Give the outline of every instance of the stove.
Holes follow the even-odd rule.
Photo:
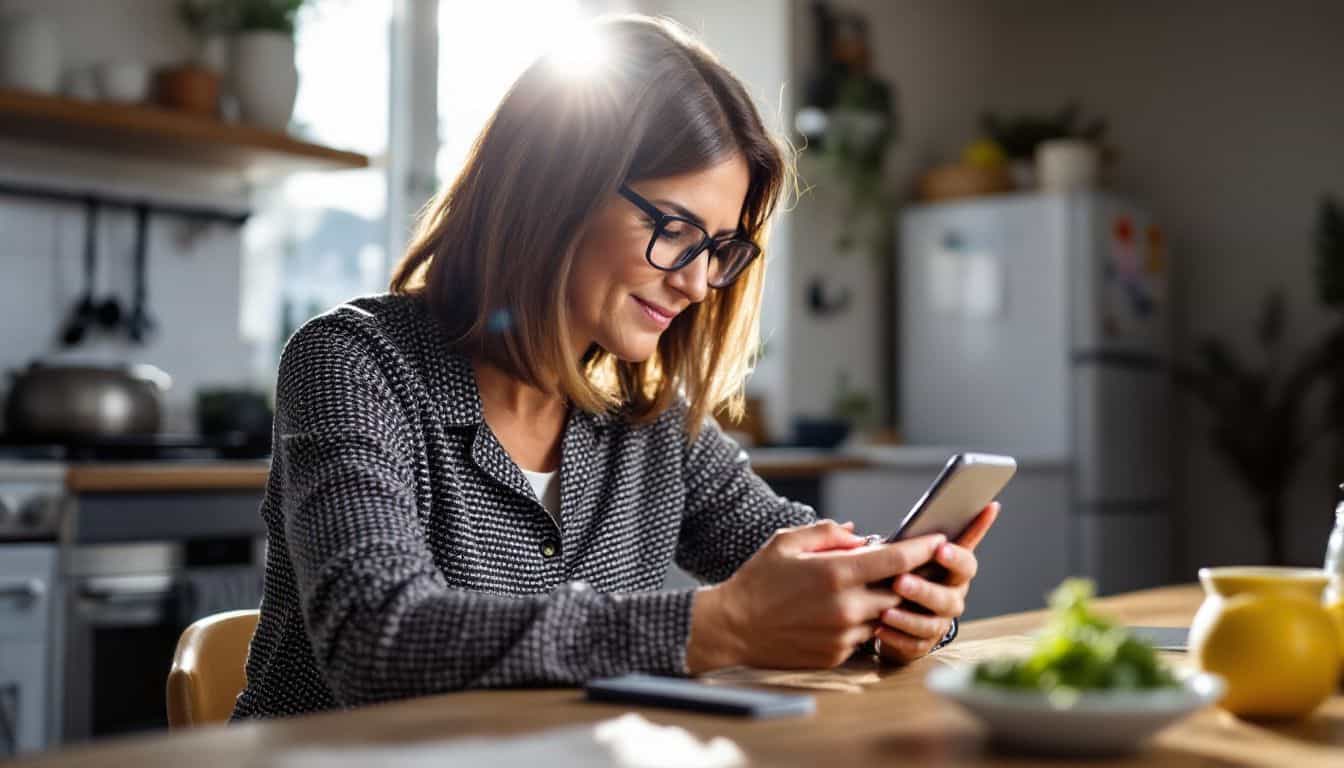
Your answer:
[[[258,510],[262,490],[74,493],[66,482],[70,468],[91,463],[179,464],[265,458],[270,448],[244,439],[165,435],[72,442],[37,442],[0,434],[0,628],[0,712],[0,759],[61,744],[167,727],[162,686],[182,629],[204,614],[258,606],[265,549]]]
[[[27,438],[0,433],[0,461],[73,462],[119,462],[259,459],[268,457],[270,452],[269,440],[259,441],[238,432],[219,436],[180,435],[164,434],[132,436],[89,438],[65,441]]]
[[[62,516],[62,502],[65,496],[66,467],[64,463],[47,460],[24,460],[0,458],[0,542],[53,541],[57,538]]]

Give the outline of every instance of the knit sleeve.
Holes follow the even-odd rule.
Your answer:
[[[746,452],[711,420],[706,420],[697,438],[688,445],[684,462],[684,480],[686,488],[686,504],[676,558],[682,568],[703,581],[715,583],[725,580],[753,555],[777,529],[816,522],[817,516],[812,507],[780,497],[751,469]]]
[[[281,361],[277,390],[277,441],[274,460],[281,471],[284,531],[303,618],[317,665],[340,704],[351,705],[473,687],[578,683],[590,678],[634,671],[683,675],[693,591],[603,594],[580,582],[563,585],[547,595],[509,596],[450,588],[428,546],[414,480],[418,453],[413,445],[415,406],[398,386],[395,365],[371,341],[334,321],[308,324],[288,345]]]

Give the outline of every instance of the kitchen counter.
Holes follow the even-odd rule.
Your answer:
[[[807,448],[781,447],[777,448],[753,448],[747,450],[753,470],[766,480],[793,478],[817,478],[830,472],[868,468],[872,462],[862,457],[826,450]]]
[[[78,493],[244,490],[260,490],[265,488],[269,471],[269,460],[218,460],[193,462],[120,462],[73,464],[67,469],[66,482],[69,489]],[[923,446],[859,446],[838,450],[792,447],[769,447],[747,449],[751,465],[760,476],[768,480],[818,479],[827,474],[841,471],[940,467],[952,453],[949,449]]]
[[[219,460],[194,462],[130,462],[73,464],[67,469],[66,482],[68,488],[76,493],[247,490],[265,489],[269,471],[269,460]],[[810,449],[773,448],[750,451],[751,463],[756,472],[766,479],[818,477],[830,472],[871,467],[874,463],[863,457]]]
[[[438,695],[319,715],[184,730],[175,734],[123,739],[37,756],[17,765],[46,766],[175,766],[188,764],[201,768],[285,763],[286,757],[304,765],[317,765],[347,749],[376,745],[394,749],[415,745],[443,749],[438,758],[452,762],[451,739],[492,736],[511,737],[555,727],[591,724],[634,710],[657,723],[683,726],[702,739],[723,735],[740,745],[754,765],[943,765],[1024,766],[1024,757],[997,752],[985,741],[983,728],[963,711],[929,692],[922,682],[931,668],[944,663],[962,663],[1020,649],[1024,634],[1038,628],[1046,617],[1040,611],[966,623],[957,642],[944,651],[905,667],[875,667],[869,660],[856,660],[834,671],[811,673],[798,682],[816,688],[817,714],[804,718],[750,720],[583,701],[581,691],[564,688],[476,691]],[[1148,751],[1105,763],[1109,766],[1344,765],[1344,733],[1337,727],[1344,715],[1344,695],[1336,695],[1309,721],[1297,723],[1247,723],[1210,707],[1160,733]],[[1202,597],[1197,586],[1179,586],[1101,599],[1100,608],[1131,624],[1187,626]],[[393,752],[390,761],[411,762],[410,756]],[[1170,655],[1175,664],[1187,663],[1183,655]],[[300,760],[300,750],[319,750]]]
[[[140,492],[224,491],[257,490],[264,489],[269,471],[269,462],[264,460],[240,461],[214,461],[190,462],[103,463],[73,464],[67,469],[66,485],[69,490],[79,493]]]

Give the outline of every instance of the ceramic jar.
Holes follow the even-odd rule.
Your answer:
[[[1335,626],[1321,599],[1329,579],[1323,569],[1258,567],[1201,568],[1199,575],[1207,597],[1196,614],[1189,636],[1190,657],[1201,670],[1225,677],[1228,691],[1220,705],[1232,713],[1249,718],[1283,719],[1305,717],[1333,693],[1339,678],[1341,654]]]

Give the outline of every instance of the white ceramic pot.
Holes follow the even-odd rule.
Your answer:
[[[279,131],[286,130],[292,115],[298,83],[293,36],[279,32],[257,31],[238,34],[233,41],[230,84],[232,92],[237,99],[242,121]]]
[[[1037,182],[1042,191],[1066,193],[1094,188],[1097,182],[1099,162],[1099,153],[1095,145],[1087,141],[1076,139],[1060,139],[1041,142],[1036,151]]]
[[[62,76],[62,52],[52,24],[43,17],[31,15],[16,15],[0,20],[0,87],[51,94],[59,92]]]

